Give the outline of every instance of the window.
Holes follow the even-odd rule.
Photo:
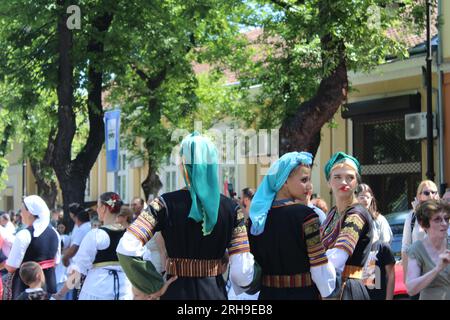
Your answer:
[[[379,210],[382,214],[407,210],[415,195],[416,189],[421,179],[421,149],[420,140],[405,140],[404,112],[393,112],[382,115],[360,116],[353,118],[354,153],[361,163],[362,181],[370,185],[375,194]]]
[[[117,173],[117,187],[118,193],[124,203],[128,203],[128,195],[127,191],[128,191],[127,187],[128,177],[128,170],[129,166],[128,162],[126,158],[126,151],[121,151],[119,155],[119,170]]]
[[[177,182],[178,173],[179,169],[174,162],[172,162],[170,157],[167,157],[164,161],[164,166],[162,172],[163,172],[161,178],[163,184],[162,188],[163,192],[171,192],[176,190],[180,188],[180,187]]]

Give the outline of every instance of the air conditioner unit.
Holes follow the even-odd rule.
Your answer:
[[[405,139],[407,140],[422,139],[427,138],[427,125],[426,112],[419,113],[405,114]],[[436,115],[437,114],[433,113],[433,137],[437,137],[436,120]]]

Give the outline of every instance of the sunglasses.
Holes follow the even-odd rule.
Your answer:
[[[433,195],[437,194],[437,191],[423,191],[422,194],[424,194],[426,196],[430,196],[430,194]]]

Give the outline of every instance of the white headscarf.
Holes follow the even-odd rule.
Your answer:
[[[27,197],[23,200],[28,210],[32,215],[38,217],[33,223],[34,231],[33,236],[38,237],[42,234],[49,224],[50,222],[50,211],[44,200],[40,197],[36,195],[32,195]]]

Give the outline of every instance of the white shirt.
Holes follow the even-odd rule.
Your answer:
[[[393,235],[392,231],[388,222],[384,216],[380,214],[377,218],[376,220],[373,220],[374,232],[376,232],[378,236],[380,241],[384,243],[390,244],[392,240],[393,236]]]
[[[316,206],[312,204],[309,204],[308,207],[312,208],[315,212],[318,215],[320,224],[322,225],[326,218],[326,214],[319,208]]]
[[[12,234],[9,230],[2,226],[0,226],[0,236],[3,240],[2,247],[0,248],[5,256],[8,257],[10,253],[11,248],[15,238],[14,234]]]
[[[85,222],[79,226],[75,226],[72,232],[70,244],[70,246],[75,245],[80,246],[81,243],[83,239],[86,235],[91,229],[91,225],[90,222]]]
[[[14,235],[16,233],[16,229],[14,225],[11,221],[8,221],[6,225],[4,226],[8,231],[9,232]]]
[[[103,229],[95,228],[89,231],[82,241],[79,249],[73,258],[68,270],[68,275],[74,270],[80,273],[87,275],[80,294],[80,300],[87,299],[101,299],[110,300],[114,298],[114,279],[108,270],[114,270],[118,272],[119,279],[120,299],[132,299],[131,284],[127,278],[120,265],[113,265],[105,267],[93,267],[93,263],[97,254],[97,250],[103,250],[108,248],[110,244],[110,239],[107,233]]]
[[[9,255],[5,265],[15,268],[19,268],[22,263],[23,259],[32,239],[30,232],[26,229],[22,229],[17,233]],[[59,234],[52,226],[52,229],[56,234],[58,238],[58,248],[55,257],[55,264],[60,263],[61,257],[61,243]]]
[[[405,220],[403,232],[402,243],[402,247],[401,252],[407,253],[408,252],[411,245],[413,243],[419,240],[423,240],[426,236],[426,233],[418,223],[417,217],[416,219],[412,233],[411,232],[411,223],[413,212],[412,210],[407,216]]]

